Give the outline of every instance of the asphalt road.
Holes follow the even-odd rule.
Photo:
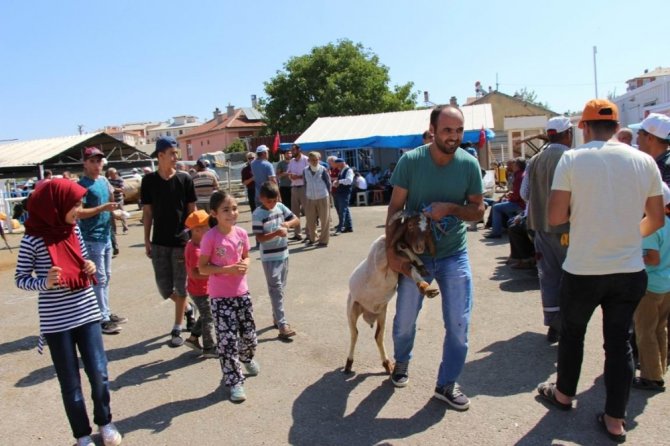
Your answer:
[[[350,339],[345,315],[348,275],[367,253],[370,243],[383,232],[385,206],[353,208],[355,232],[332,238],[329,248],[308,248],[292,242],[286,308],[289,321],[299,333],[291,343],[278,340],[272,322],[269,299],[258,254],[253,252],[249,278],[259,335],[258,359],[262,373],[246,381],[248,400],[242,404],[230,403],[227,390],[220,386],[221,372],[217,360],[198,360],[192,349],[167,347],[174,307],[159,299],[150,262],[144,255],[141,228],[135,220],[128,235],[119,237],[122,253],[114,260],[111,294],[112,310],[130,318],[120,335],[104,337],[108,354],[114,419],[129,445],[286,445],[456,445],[585,445],[608,444],[594,419],[604,406],[603,361],[600,314],[595,313],[588,335],[576,410],[567,413],[550,410],[535,398],[535,385],[555,377],[556,346],[546,344],[537,280],[534,271],[512,270],[503,264],[509,250],[505,240],[485,241],[481,232],[468,234],[475,285],[475,302],[467,363],[460,384],[472,401],[470,410],[461,414],[432,398],[443,336],[439,297],[425,302],[419,322],[408,387],[396,390],[382,370],[371,331],[362,322],[353,376],[342,374]],[[68,445],[74,443],[62,406],[58,384],[48,354],[41,356],[35,351],[38,329],[36,294],[17,290],[13,283],[12,255],[5,249],[0,251],[1,314],[0,335],[0,445]],[[670,435],[668,395],[633,391],[628,409],[628,445],[666,445]],[[249,230],[249,212],[243,212],[240,224]],[[9,235],[12,246],[18,246],[19,235]],[[392,352],[389,326],[386,347]],[[392,320],[394,309],[392,303],[388,320]]]

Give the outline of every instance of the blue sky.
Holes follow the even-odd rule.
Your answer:
[[[429,91],[432,102],[445,103],[453,94],[461,103],[474,94],[475,81],[495,88],[497,72],[500,91],[510,94],[524,86],[532,90],[555,111],[579,110],[594,95],[593,46],[597,46],[598,95],[604,97],[610,92],[625,93],[625,81],[651,68],[670,65],[667,39],[646,37],[659,34],[662,26],[655,18],[670,12],[667,0],[649,0],[639,3],[621,0],[506,1],[342,0],[331,2],[300,0],[237,2],[222,0],[163,1],[145,0],[94,1],[4,0],[0,16],[0,139],[31,139],[75,134],[80,123],[87,132],[105,126],[137,121],[158,121],[189,113],[207,121],[215,107],[250,106],[250,94],[265,95],[263,86],[290,57],[308,53],[312,47],[347,38],[372,50],[389,69],[393,85],[413,81],[417,91]]]

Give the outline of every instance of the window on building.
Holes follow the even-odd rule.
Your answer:
[[[183,134],[183,130],[179,130],[179,135],[182,135]]]
[[[167,131],[166,134],[166,136],[171,136],[171,132],[169,131]]]

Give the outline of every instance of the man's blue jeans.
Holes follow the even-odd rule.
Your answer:
[[[346,193],[336,192],[333,197],[334,197],[335,206],[338,216],[338,224],[335,229],[340,232],[344,230],[353,229],[351,216],[349,206],[349,202],[351,195],[350,191]]]
[[[468,350],[468,332],[471,315],[473,287],[468,254],[465,250],[446,258],[436,259],[429,257],[421,257],[430,275],[424,279],[429,282],[435,279],[440,289],[444,325],[446,330],[443,342],[442,360],[438,372],[437,385],[442,386],[456,382],[463,368]],[[407,362],[411,359],[416,330],[416,321],[424,300],[413,280],[401,274],[397,294],[396,313],[393,324],[394,355],[396,362]]]
[[[492,234],[498,235],[502,234],[503,227],[503,223],[516,214],[522,210],[520,206],[516,203],[512,202],[503,202],[495,204],[491,209],[492,217]]]
[[[94,421],[96,425],[102,426],[111,422],[110,397],[106,355],[104,350],[100,323],[92,322],[63,332],[44,334],[47,343],[60,385],[62,397],[65,409],[74,437],[78,438],[91,434],[92,430],[89,421],[82,391],[77,354],[78,348],[91,388],[91,394],[94,405]]]
[[[106,242],[99,242],[85,241],[86,247],[90,260],[94,262],[96,266],[96,273],[95,275],[97,282],[93,287],[102,316],[102,322],[109,321],[111,312],[109,306],[109,282],[111,278],[112,246],[110,239]]]

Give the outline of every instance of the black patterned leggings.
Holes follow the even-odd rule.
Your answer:
[[[253,359],[257,342],[255,323],[253,317],[253,309],[249,294],[232,298],[212,298],[210,302],[214,321],[214,325],[217,338],[220,361],[225,385],[231,387],[238,383],[244,383],[244,376],[241,369],[241,362],[249,362]]]

